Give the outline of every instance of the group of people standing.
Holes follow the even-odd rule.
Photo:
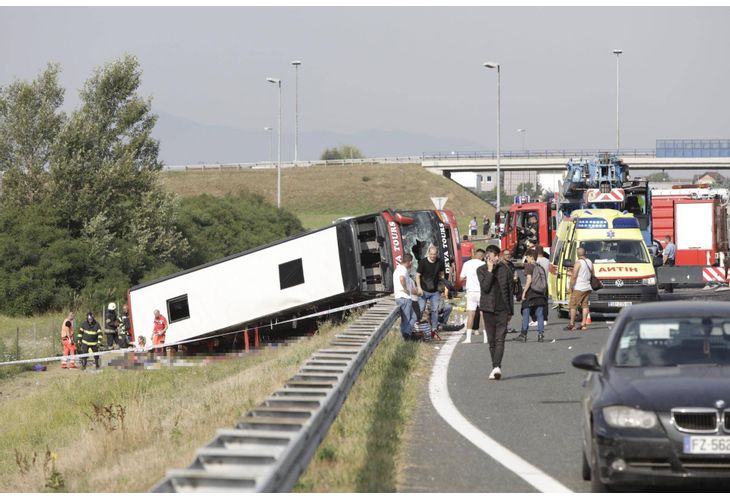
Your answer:
[[[509,321],[514,314],[514,302],[519,279],[516,275],[514,266],[511,261],[511,254],[508,250],[502,251],[496,245],[488,245],[485,250],[475,249],[471,259],[462,266],[461,277],[465,282],[467,319],[465,343],[471,343],[472,335],[479,335],[479,328],[474,328],[478,311],[480,315],[479,322],[482,327],[483,342],[488,343],[492,362],[492,370],[489,376],[489,380],[499,380],[502,375],[501,367]],[[543,256],[541,247],[528,250],[525,271],[527,280],[522,292],[518,298],[521,302],[522,328],[517,340],[527,341],[527,335],[532,315],[537,319],[534,323],[538,330],[538,341],[542,342],[544,338],[545,317],[547,310],[547,260]]]
[[[63,348],[63,356],[61,362],[61,368],[76,368],[76,354],[93,354],[96,369],[100,369],[100,359],[98,354],[105,345],[108,350],[114,349],[115,344],[120,348],[127,348],[130,344],[131,321],[127,304],[123,306],[121,315],[117,315],[116,304],[111,303],[107,306],[104,329],[97,321],[90,310],[87,314],[85,320],[80,326],[75,335],[75,314],[71,311],[63,321],[61,327],[61,340]],[[153,345],[161,345],[165,343],[165,336],[168,326],[167,319],[155,309],[153,325]],[[145,348],[145,338],[140,335],[137,339],[137,348]],[[89,356],[82,356],[81,361],[82,370],[86,369]]]
[[[491,227],[491,220],[485,215],[482,222],[482,236],[489,236]],[[470,236],[477,236],[478,226],[478,221],[475,215],[471,220],[469,224],[469,232]]]

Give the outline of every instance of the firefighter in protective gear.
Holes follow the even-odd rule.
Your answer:
[[[70,363],[68,364],[68,368],[76,368],[75,364],[76,346],[74,342],[73,326],[74,316],[74,312],[70,312],[66,318],[62,323],[61,330],[61,341],[63,346],[64,352],[61,363],[61,368],[63,369],[67,368],[67,359],[70,354]]]
[[[122,347],[118,335],[119,320],[116,311],[116,304],[112,302],[108,304],[107,310],[105,316],[105,328],[104,332],[107,340],[107,346],[109,350],[113,349],[115,341],[119,347]]]
[[[119,318],[119,326],[118,331],[119,343],[120,347],[125,348],[129,347],[130,342],[130,338],[131,324],[128,307],[125,303],[122,308],[122,312]]]
[[[86,320],[79,329],[79,332],[81,336],[80,349],[81,354],[92,353],[98,353],[101,346],[103,332],[100,325],[95,319],[92,312],[88,312],[87,315]],[[100,369],[100,363],[99,356],[95,355],[94,357],[96,369]],[[84,357],[82,360],[82,369],[85,370],[86,368],[88,358]]]

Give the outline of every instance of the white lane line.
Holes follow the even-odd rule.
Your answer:
[[[552,477],[523,459],[481,431],[461,414],[450,397],[447,382],[448,368],[451,357],[461,337],[460,335],[452,335],[437,355],[429,383],[429,393],[432,404],[442,418],[455,430],[478,448],[524,480],[540,492],[565,493],[572,491]],[[503,382],[488,382],[485,379],[484,383],[505,383]]]

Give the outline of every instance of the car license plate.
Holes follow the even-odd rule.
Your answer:
[[[730,436],[685,436],[683,450],[685,454],[730,454]]]
[[[624,307],[632,305],[632,302],[625,302],[609,301],[608,306],[611,307]]]

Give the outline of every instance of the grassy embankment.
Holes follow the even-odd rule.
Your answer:
[[[337,331],[346,327],[325,327],[314,337],[279,348],[267,348],[255,354],[195,367],[148,370],[117,370],[108,367],[100,371],[60,370],[57,365],[51,366],[48,372],[23,374],[0,381],[0,419],[3,423],[0,435],[0,491],[66,491],[125,492],[146,491],[163,477],[167,468],[186,466],[192,459],[194,450],[212,438],[215,428],[234,425],[235,421],[285,382],[314,351],[326,345]]]
[[[56,314],[46,314],[30,317],[12,317],[0,315],[0,361],[10,361],[15,359],[18,352],[21,359],[50,356],[61,352],[60,333],[60,326],[64,316],[63,312]],[[0,367],[0,379],[20,372],[30,367]]]
[[[403,453],[407,424],[413,419],[419,394],[427,389],[428,374],[436,352],[431,344],[403,342],[395,328],[384,340],[366,365],[326,437],[316,452],[312,461],[294,489],[295,492],[395,492],[406,464]]]
[[[282,169],[282,206],[296,214],[307,229],[323,227],[339,217],[366,214],[389,208],[412,209],[434,209],[430,197],[439,196],[448,196],[446,207],[455,213],[463,231],[473,215],[480,221],[484,214],[494,218],[494,209],[463,187],[443,177],[428,172],[419,165],[385,165],[325,166]],[[276,200],[276,169],[250,170],[169,172],[163,175],[163,181],[167,189],[184,197],[202,194],[223,195],[244,189],[260,194],[274,204]]]

